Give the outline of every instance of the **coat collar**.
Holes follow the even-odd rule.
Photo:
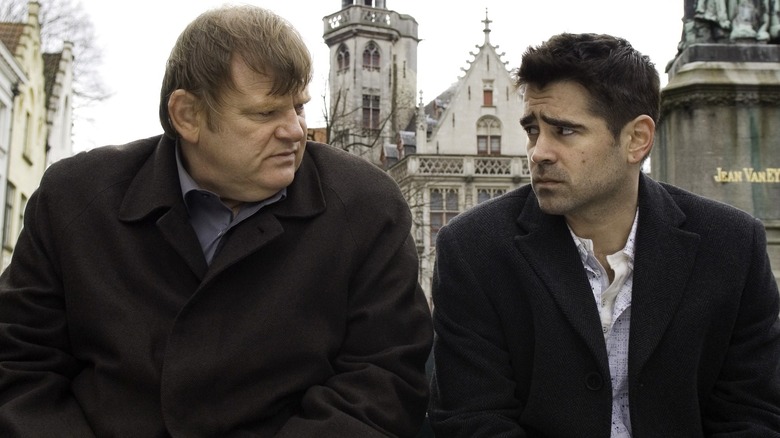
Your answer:
[[[164,238],[185,261],[197,278],[202,278],[208,268],[196,235],[191,226],[181,226],[188,223],[188,215],[182,197],[175,157],[175,141],[166,136],[161,136],[153,147],[152,152],[131,181],[120,206],[119,219],[124,222],[135,223],[153,219]]]
[[[176,141],[162,135],[152,154],[136,175],[131,183],[120,208],[120,219],[124,221],[139,221],[158,210],[171,208],[182,201],[181,189],[178,178],[175,155]],[[326,207],[318,170],[309,153],[304,153],[303,159],[292,184],[287,189],[287,199],[274,209],[276,215],[287,217],[309,217],[321,213]]]
[[[165,136],[161,136],[148,159],[142,166],[131,182],[120,207],[119,216],[120,220],[132,222],[141,220],[159,209],[169,209],[182,200],[175,158],[175,141]]]
[[[173,246],[199,278],[203,278],[207,270],[213,275],[220,267],[232,264],[282,234],[284,229],[278,218],[304,218],[316,216],[325,210],[326,205],[318,169],[309,153],[305,152],[300,166],[293,182],[287,189],[287,199],[272,205],[248,219],[233,231],[241,236],[232,236],[222,251],[226,254],[216,258],[211,270],[207,266],[194,231],[188,224],[188,217],[181,191],[175,157],[176,141],[165,136],[161,136],[153,151],[132,180],[120,206],[119,219],[126,222],[136,222],[153,219],[168,243]]]
[[[700,236],[683,229],[686,217],[662,185],[641,174],[639,185],[639,215],[634,266],[629,363],[630,370],[640,370],[659,343],[680,302],[693,267]],[[581,336],[602,365],[607,366],[604,341],[593,296],[575,245],[562,216],[543,214],[534,193],[530,190],[517,221],[520,232],[515,238],[519,250],[551,295],[568,321]]]

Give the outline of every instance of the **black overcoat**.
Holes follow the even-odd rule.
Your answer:
[[[530,186],[525,186],[463,214],[439,231],[436,275],[434,281],[435,375],[430,416],[438,437],[610,437],[611,387],[606,348],[594,297],[573,240],[563,218],[542,213]],[[780,335],[778,291],[767,257],[765,231],[761,222],[736,209],[654,181],[643,175],[640,181],[628,358],[630,413],[633,438],[722,436],[726,437],[780,437]]]
[[[424,365],[433,338],[428,306],[418,285],[416,249],[410,237],[411,213],[397,186],[382,170],[335,148],[310,142],[285,200],[267,207],[233,228],[212,264],[208,267],[187,216],[177,175],[173,140],[156,137],[117,147],[99,148],[53,164],[43,177],[39,190],[30,198],[21,235],[9,267],[0,278],[0,437],[242,437],[259,436],[319,437],[412,436],[423,421],[428,396]]]

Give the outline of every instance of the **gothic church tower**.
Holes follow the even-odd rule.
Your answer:
[[[386,9],[386,0],[341,0],[341,10],[324,18],[324,40],[330,50],[329,93],[329,107],[327,113],[328,142],[360,156],[378,165],[383,165],[386,148],[394,148],[401,143],[401,132],[406,130],[416,111],[418,23],[413,17]]]

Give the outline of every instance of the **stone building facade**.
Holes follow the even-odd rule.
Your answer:
[[[72,46],[66,43],[62,52],[52,54],[43,52],[39,19],[40,5],[37,1],[30,1],[27,6],[27,16],[25,22],[0,22],[0,41],[12,56],[13,60],[20,73],[12,88],[10,123],[3,126],[0,113],[0,141],[8,137],[7,162],[7,176],[0,190],[3,205],[2,250],[2,269],[8,264],[24,219],[24,210],[31,195],[37,188],[44,172],[53,157],[60,158],[71,154],[72,96],[72,67],[73,61]]]
[[[385,167],[404,192],[413,214],[413,235],[417,244],[420,263],[420,282],[429,300],[435,257],[435,241],[438,230],[456,215],[479,203],[530,182],[528,163],[525,153],[526,135],[518,122],[521,112],[520,98],[514,89],[506,63],[490,40],[490,22],[486,12],[482,40],[464,72],[447,90],[426,104],[421,95],[417,104],[407,98],[416,90],[416,24],[413,18],[387,9],[384,1],[363,2],[359,5],[344,0],[340,11],[325,18],[325,41],[331,49],[331,101],[346,89],[374,89],[371,75],[366,75],[366,51],[380,35],[398,35],[396,45],[407,35],[401,50],[395,49],[395,58],[404,60],[379,69],[378,77],[394,77],[397,68],[403,68],[403,99],[394,99],[393,89],[379,88],[381,101],[396,102],[380,111],[394,111],[392,128],[379,144],[374,144],[372,159],[377,165]],[[362,74],[339,72],[343,67],[341,45],[351,48],[358,56],[357,68]],[[362,102],[353,113],[362,121],[371,108]],[[343,30],[338,38],[333,36],[333,23],[338,23]],[[385,44],[382,53],[390,52],[390,37]],[[387,29],[395,24],[399,27],[393,31]],[[359,29],[348,33],[349,28]]]

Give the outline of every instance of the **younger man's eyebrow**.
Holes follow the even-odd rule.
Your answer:
[[[548,116],[542,114],[540,117],[546,123],[553,126],[568,128],[575,129],[580,129],[584,128],[584,125],[567,120],[563,119],[556,118]]]
[[[539,117],[546,123],[553,126],[575,129],[580,129],[584,128],[584,125],[567,120],[553,117],[542,114]],[[537,116],[534,114],[530,114],[521,118],[520,121],[521,126],[526,126],[531,124],[537,120]]]

